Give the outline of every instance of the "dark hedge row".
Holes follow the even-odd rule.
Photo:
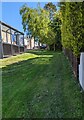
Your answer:
[[[84,24],[83,13],[84,11],[83,2],[62,2],[64,3],[60,3],[60,12],[62,23],[61,31],[62,35],[62,44],[64,48],[68,48],[68,49],[72,50],[75,55],[78,56],[80,52],[84,51],[84,28],[83,30],[84,25],[83,22]]]

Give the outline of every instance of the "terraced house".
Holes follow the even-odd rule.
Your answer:
[[[2,58],[12,55],[14,55],[24,52],[24,33],[21,32],[9,25],[5,23],[0,21],[0,58]]]

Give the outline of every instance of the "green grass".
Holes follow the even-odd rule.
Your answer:
[[[75,79],[73,75],[69,61],[66,59],[62,52],[36,51],[30,51],[30,53],[24,53],[24,54],[8,58],[1,60],[2,62],[2,71],[3,69],[2,75],[3,79],[2,80],[2,90],[3,94],[2,109],[3,118],[80,118],[82,115],[82,94],[81,94],[79,85]]]

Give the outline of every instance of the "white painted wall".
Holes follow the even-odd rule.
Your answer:
[[[24,45],[27,46],[28,44],[27,39],[24,39]]]
[[[80,60],[79,71],[79,80],[80,84],[84,91],[84,52],[82,52],[80,56]]]

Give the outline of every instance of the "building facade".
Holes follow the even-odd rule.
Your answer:
[[[32,37],[26,36],[24,39],[24,45],[26,50],[30,49],[34,49],[35,45],[34,37]]]
[[[2,58],[10,55],[14,55],[24,52],[24,33],[23,33],[12,27],[3,22],[0,21],[0,58]]]

